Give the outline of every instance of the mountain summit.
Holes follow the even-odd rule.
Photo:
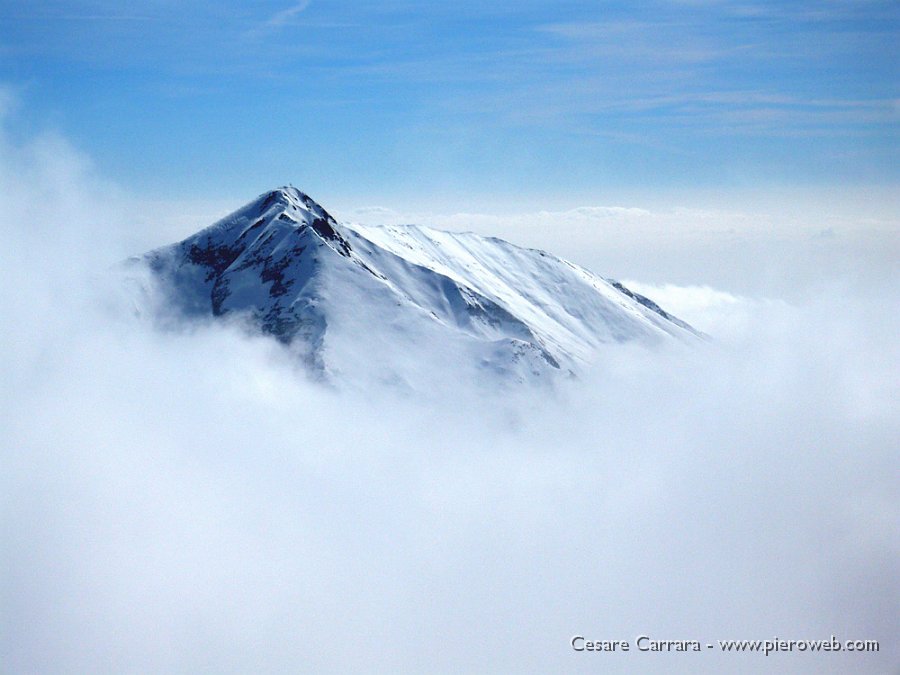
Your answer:
[[[237,315],[291,347],[313,372],[326,379],[352,377],[363,369],[382,380],[411,384],[425,370],[446,369],[476,376],[496,373],[522,380],[578,371],[605,344],[629,342],[652,344],[671,339],[694,341],[700,334],[641,295],[545,252],[518,247],[498,239],[415,226],[367,226],[337,222],[325,209],[295,187],[283,187],[264,194],[225,218],[181,242],[152,251],[132,262],[147,267],[166,293],[167,302],[185,317]]]

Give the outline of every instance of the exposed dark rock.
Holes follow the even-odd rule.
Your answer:
[[[243,250],[243,246],[230,246],[223,244],[216,245],[207,240],[207,245],[203,247],[193,243],[187,253],[188,258],[193,264],[205,266],[209,268],[205,281],[211,281],[231,265]]]
[[[612,286],[627,296],[645,307],[656,313],[663,318],[675,324],[701,338],[709,338],[705,334],[695,329],[690,325],[665,311],[654,302],[648,298],[632,291],[619,282],[614,280],[608,280]]]
[[[269,293],[270,297],[278,297],[287,293],[294,282],[293,280],[285,280],[284,273],[294,259],[292,255],[286,255],[276,262],[272,262],[272,258],[267,258],[264,263],[260,276],[261,281],[265,283],[271,282]],[[304,247],[300,247],[301,253]]]
[[[657,313],[664,318],[671,320],[672,317],[655,303],[648,298],[632,291],[617,281],[610,280],[611,285],[624,294],[646,307]]]
[[[224,301],[230,296],[229,281],[227,277],[219,276],[216,281],[211,292],[211,304],[213,315],[218,316],[224,314],[223,307]]]
[[[281,198],[282,194],[281,192],[276,190],[269,193],[260,205],[259,210],[259,215],[265,212]]]
[[[344,255],[349,256],[351,249],[349,244],[342,236],[338,234],[327,220],[323,218],[315,218],[310,225],[317,234],[326,239],[335,243],[340,248]]]
[[[260,218],[248,228],[238,237],[238,241],[239,241],[251,233],[259,228],[265,223],[264,219]]]

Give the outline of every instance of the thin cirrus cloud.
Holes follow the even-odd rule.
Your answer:
[[[490,3],[466,2],[452,8],[426,3],[223,2],[214,5],[153,3],[153,21],[62,21],[52,16],[77,15],[82,4],[62,1],[44,13],[0,3],[0,43],[14,57],[0,61],[0,79],[26,85],[35,119],[51,120],[76,137],[110,172],[183,198],[187,191],[218,189],[237,197],[249,173],[265,183],[362,185],[370,195],[402,188],[414,194],[507,195],[524,189],[572,203],[572,196],[606,188],[778,185],[800,182],[831,186],[896,181],[896,75],[892,66],[896,8],[890,2],[830,3],[814,18],[817,3]],[[132,15],[105,1],[89,14]],[[329,157],[327,162],[308,162],[308,156]]]
[[[276,13],[265,22],[266,26],[277,28],[285,25],[295,16],[307,9],[311,0],[304,0],[304,1]]]
[[[299,3],[276,12],[247,32],[246,35],[250,37],[258,38],[277,31],[289,25],[294,19],[308,8],[311,0],[304,0]]]

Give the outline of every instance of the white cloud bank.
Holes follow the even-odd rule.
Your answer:
[[[0,371],[2,375],[0,657],[5,672],[807,672],[886,672],[897,666],[899,524],[895,451],[900,440],[896,284],[860,288],[839,283],[800,306],[662,288],[713,322],[713,308],[740,304],[747,316],[730,324],[728,339],[693,355],[622,350],[554,398],[490,396],[459,386],[426,406],[381,390],[366,396],[322,389],[305,381],[274,344],[215,326],[178,334],[154,332],[109,299],[100,270],[119,259],[132,235],[116,227],[134,216],[114,208],[82,159],[61,139],[40,138],[23,146],[1,141],[0,222],[4,235]],[[879,654],[575,654],[568,644],[573,634],[599,639],[802,638],[880,639]]]
[[[824,191],[784,190],[765,195],[735,192],[735,204],[722,204],[724,197],[696,196],[700,202],[711,201],[716,207],[688,208],[677,204],[686,197],[665,197],[646,208],[624,207],[585,207],[563,210],[518,210],[512,213],[432,212],[425,210],[399,212],[377,207],[341,210],[342,217],[366,223],[419,223],[452,230],[470,230],[501,237],[525,246],[543,248],[604,275],[620,279],[635,279],[655,285],[708,286],[736,295],[802,301],[821,295],[834,282],[851,286],[854,292],[875,286],[888,287],[896,278],[896,261],[900,255],[900,203],[894,190],[848,188],[844,190]]]

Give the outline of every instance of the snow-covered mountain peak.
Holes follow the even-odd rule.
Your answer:
[[[289,186],[270,191],[182,242],[147,253],[142,259],[168,294],[169,304],[187,316],[244,316],[261,330],[289,345],[312,370],[326,379],[357,378],[363,373],[410,385],[428,371],[468,372],[473,376],[500,374],[522,380],[575,372],[592,360],[603,345],[625,342],[651,344],[667,340],[695,341],[698,333],[648,300],[621,285],[542,251],[521,248],[498,239],[415,226],[374,227],[337,222],[327,211],[299,189]]]
[[[298,222],[310,223],[315,219],[321,219],[334,223],[334,218],[320,205],[309,196],[293,186],[283,186],[262,195],[248,206],[256,208],[260,215],[273,212],[277,213],[285,212],[298,216]]]

